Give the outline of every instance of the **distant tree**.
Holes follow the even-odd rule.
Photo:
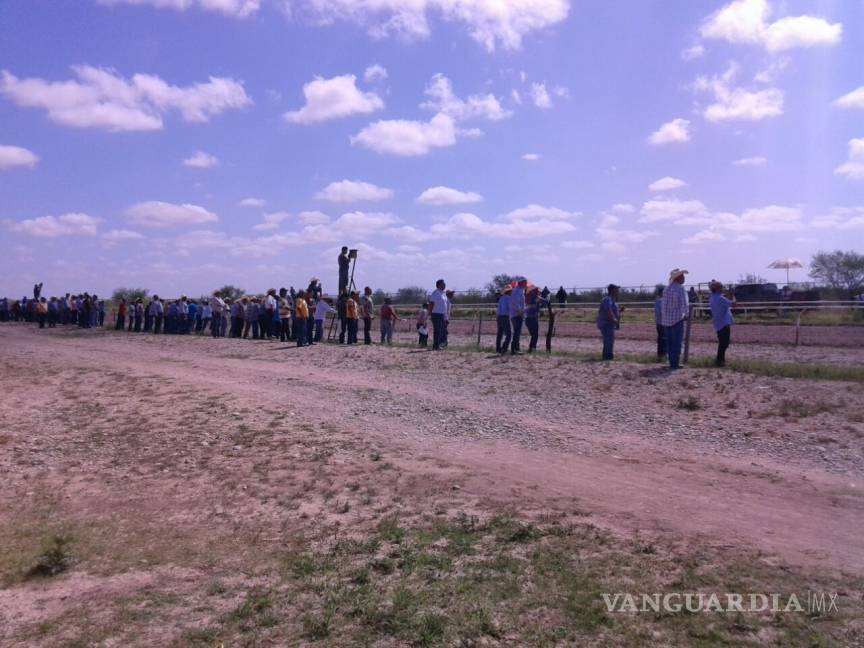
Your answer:
[[[246,291],[238,287],[231,285],[226,285],[217,289],[223,299],[229,299],[233,301],[243,297],[246,293]]]
[[[511,284],[513,280],[513,276],[506,274],[499,274],[494,276],[490,282],[486,284],[485,289],[487,293],[490,297],[501,291],[506,286]]]
[[[410,286],[398,289],[394,297],[394,302],[401,304],[420,304],[426,300],[429,292],[425,288],[417,286]]]
[[[852,250],[848,251],[837,250],[833,252],[818,251],[812,258],[810,265],[810,276],[822,284],[835,289],[846,290],[853,296],[864,288],[864,255],[859,254]]]
[[[121,287],[114,290],[112,294],[112,302],[117,303],[126,298],[127,303],[136,301],[138,299],[146,299],[149,293],[149,290],[144,288],[129,288]]]
[[[747,273],[739,276],[739,284],[761,284],[768,283],[766,279],[756,274],[752,273]]]
[[[385,299],[390,295],[380,288],[373,291],[372,297],[374,304],[379,305],[383,303]]]
[[[490,297],[488,290],[485,292],[478,289],[468,289],[468,290],[458,293],[454,297],[454,302],[466,304],[474,304],[483,302]]]

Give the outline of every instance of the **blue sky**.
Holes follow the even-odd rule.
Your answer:
[[[481,286],[495,273],[522,274],[549,286],[641,285],[663,281],[671,267],[688,267],[692,281],[733,280],[750,271],[779,281],[784,274],[765,269],[777,257],[808,259],[817,249],[863,248],[864,218],[864,1],[742,0],[721,2],[516,0],[152,0],[6,0],[0,6],[0,228],[0,294],[23,294],[39,279],[48,294],[88,290],[105,294],[120,285],[142,286],[164,294],[204,292],[230,282],[254,292],[322,277],[326,289],[335,283],[335,256],[343,243],[361,249],[358,282],[388,289],[415,284],[430,286],[441,275],[457,290]]]

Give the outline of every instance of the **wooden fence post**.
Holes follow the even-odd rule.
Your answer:
[[[683,356],[683,362],[684,364],[688,363],[692,322],[695,309],[694,305],[690,304],[688,313],[688,317],[685,326],[685,334]]]
[[[481,343],[483,315],[481,310],[478,314],[478,318],[477,341],[477,346],[480,347]]]
[[[555,313],[551,306],[551,301],[548,308],[548,313],[549,319],[546,336],[546,352],[551,354],[552,348],[552,340],[555,322]]]

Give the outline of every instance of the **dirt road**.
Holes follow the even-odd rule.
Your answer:
[[[754,550],[766,564],[864,576],[864,419],[860,414],[864,385],[767,378],[706,369],[669,373],[659,368],[529,356],[498,358],[479,353],[431,352],[404,348],[319,346],[301,349],[282,343],[70,330],[40,331],[24,326],[1,327],[0,416],[0,527],[59,516],[96,528],[108,525],[135,547],[135,536],[169,520],[197,552],[209,540],[252,530],[262,544],[302,520],[351,528],[395,511],[408,518],[432,510],[448,512],[507,510],[526,515],[556,513],[586,520],[619,534],[637,534],[662,544],[708,547],[730,554]],[[63,588],[36,604],[19,586],[0,591],[0,607],[20,625],[62,607]],[[174,555],[177,538],[150,539],[151,551]],[[240,555],[256,548],[232,547]]]

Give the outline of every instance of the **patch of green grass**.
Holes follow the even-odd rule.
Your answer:
[[[827,365],[814,363],[780,363],[761,360],[736,360],[727,361],[726,369],[737,372],[764,376],[800,379],[841,381],[854,382],[864,382],[864,367],[858,366]],[[691,359],[690,366],[701,368],[713,366],[713,360],[709,358]]]

